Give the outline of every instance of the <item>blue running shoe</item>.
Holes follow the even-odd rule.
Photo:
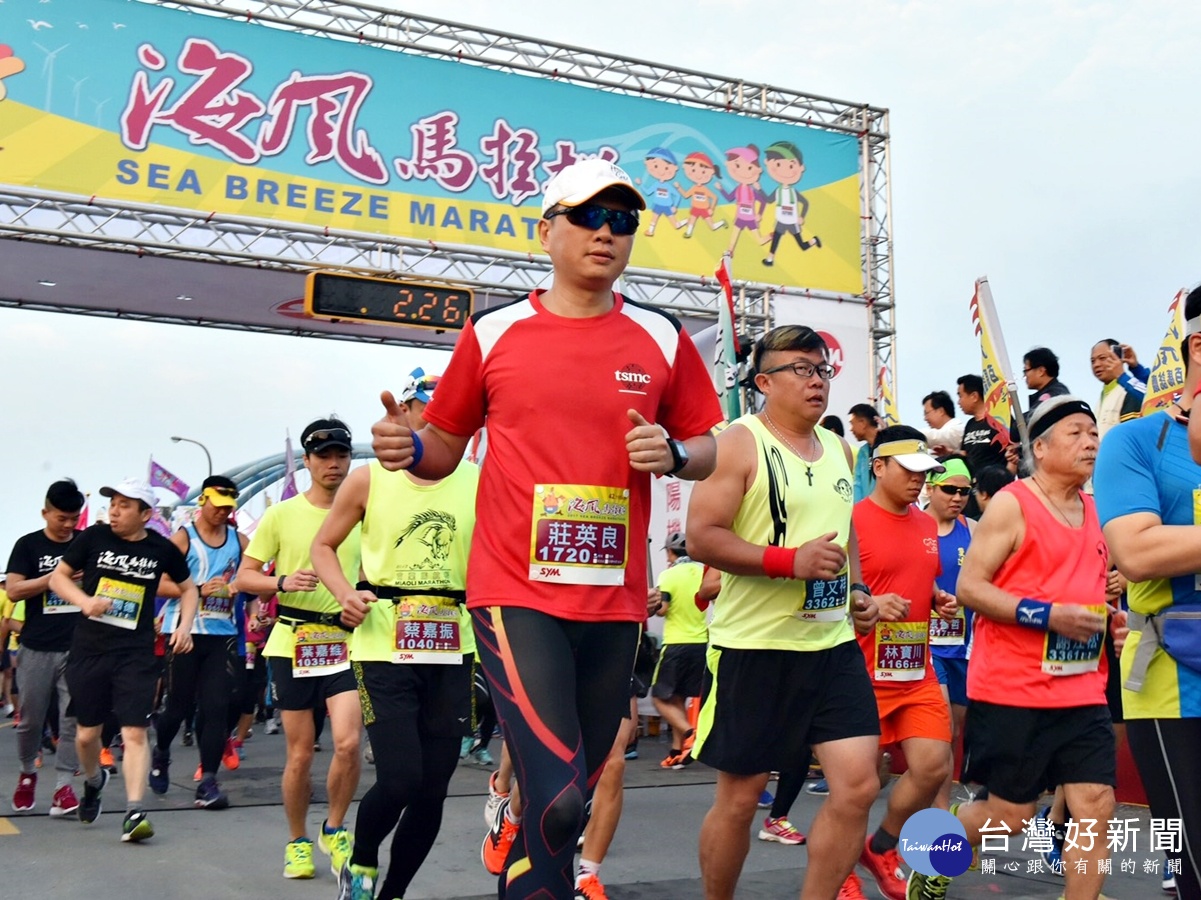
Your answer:
[[[169,771],[170,759],[169,752],[160,750],[157,746],[152,749],[152,764],[148,779],[149,786],[154,793],[161,796],[168,792],[169,786]]]
[[[813,795],[826,796],[830,793],[827,779],[823,778],[806,786],[806,792]]]
[[[1062,854],[1065,838],[1064,825],[1053,822],[1050,818],[1051,807],[1047,806],[1038,813],[1038,818],[1044,820],[1052,833],[1052,848],[1041,853],[1044,862],[1053,874],[1064,876],[1064,867]]]
[[[770,809],[774,803],[774,797],[772,793],[766,790],[761,793],[757,806],[762,809]]]

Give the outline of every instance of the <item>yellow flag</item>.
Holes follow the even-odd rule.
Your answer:
[[[1169,308],[1170,322],[1166,335],[1157,353],[1148,382],[1141,414],[1146,415],[1159,409],[1166,408],[1173,400],[1174,395],[1182,389],[1184,382],[1184,367],[1181,350],[1184,328],[1184,308],[1187,291],[1182,289],[1176,295]]]
[[[1011,422],[1011,407],[1007,387],[1009,365],[990,289],[987,280],[982,278],[977,281],[975,293],[970,304],[975,331],[980,339],[982,358],[982,373],[985,401],[989,416],[1008,428]]]
[[[891,377],[887,367],[881,367],[878,378],[878,395],[882,411],[885,427],[901,424],[894,393],[891,383]]]

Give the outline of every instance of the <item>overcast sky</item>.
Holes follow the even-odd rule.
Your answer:
[[[1195,49],[1201,30],[1201,5],[1160,0],[1132,4],[1054,0],[927,2],[624,2],[565,4],[558,0],[488,2],[414,0],[393,6],[407,11],[890,108],[900,410],[904,419],[920,425],[920,397],[935,388],[953,391],[957,375],[980,369],[968,308],[975,277],[988,274],[1015,367],[1024,349],[1047,343],[1062,357],[1062,381],[1092,401],[1100,391],[1086,363],[1092,342],[1107,336],[1127,341],[1150,363],[1167,325],[1166,308],[1175,292],[1201,278],[1195,228],[1198,191]],[[205,476],[204,454],[195,446],[169,442],[174,433],[205,441],[218,471],[282,449],[285,427],[296,437],[306,421],[336,410],[365,439],[378,413],[377,392],[398,385],[414,364],[437,370],[442,354],[273,336],[0,310],[0,371],[5,419],[13,431],[0,522],[0,548],[41,524],[38,513],[47,483],[69,473],[89,492],[125,475],[143,475],[150,455],[193,484]]]

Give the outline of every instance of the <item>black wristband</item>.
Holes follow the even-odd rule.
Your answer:
[[[277,582],[277,592],[284,592],[284,585],[287,575],[280,575]]]
[[[852,583],[849,587],[849,592],[853,592],[858,591],[865,594],[870,597],[873,595],[869,587],[863,583]]]

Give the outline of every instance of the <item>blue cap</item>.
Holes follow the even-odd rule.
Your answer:
[[[679,165],[673,152],[666,148],[662,147],[656,147],[647,152],[645,159],[649,159],[656,158],[665,160],[673,165]]]

